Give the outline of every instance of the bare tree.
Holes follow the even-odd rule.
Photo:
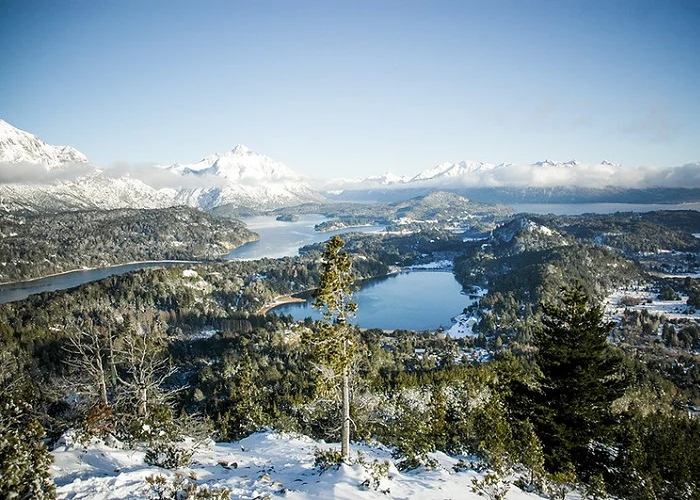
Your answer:
[[[166,402],[166,395],[160,388],[168,378],[176,372],[176,368],[172,366],[168,357],[164,355],[161,339],[150,329],[141,324],[136,326],[138,331],[126,336],[122,341],[117,353],[121,369],[117,373],[117,379],[126,389],[128,394],[136,403],[137,415],[146,419],[149,415],[149,408]]]
[[[91,393],[97,396],[100,405],[104,407],[109,405],[107,386],[107,376],[106,367],[113,364],[114,354],[112,347],[112,336],[110,332],[101,332],[89,319],[79,328],[71,333],[68,337],[70,344],[68,350],[73,356],[68,358],[65,362],[78,370],[78,373],[86,375],[88,379],[87,386],[91,389]]]

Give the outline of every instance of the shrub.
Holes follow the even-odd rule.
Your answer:
[[[52,462],[52,458],[42,440],[45,436],[43,427],[36,419],[31,416],[31,406],[26,403],[18,402],[10,399],[0,405],[0,492],[3,492],[4,498],[29,498],[38,499],[55,498],[55,486],[50,476],[49,467]]]
[[[396,463],[396,467],[401,471],[408,471],[416,469],[421,466],[428,470],[436,468],[438,464],[436,460],[430,457],[426,453],[416,454],[411,453],[405,454],[395,453],[392,455],[400,460]]]
[[[98,405],[90,409],[86,417],[84,424],[84,433],[88,436],[104,437],[115,432],[116,428],[116,419],[113,411],[110,406],[102,406]]]
[[[492,500],[501,500],[505,499],[506,495],[510,488],[510,484],[504,477],[501,471],[493,471],[488,473],[481,479],[475,478],[472,479],[472,491],[480,496],[484,496]]]
[[[155,410],[146,418],[130,414],[125,411],[120,412],[121,417],[117,422],[117,433],[119,438],[127,442],[142,441],[150,442],[167,440],[176,440],[181,438],[180,431],[173,417],[171,407],[164,405]]]
[[[225,488],[212,488],[205,485],[199,485],[195,483],[196,477],[193,473],[188,479],[181,474],[176,474],[174,478],[170,480],[164,476],[160,475],[147,477],[149,499],[158,500],[175,500],[198,499],[221,500],[229,500],[231,492]]]
[[[362,466],[365,471],[369,474],[369,478],[362,482],[362,486],[369,487],[375,490],[379,490],[382,479],[388,478],[389,466],[389,462],[386,460],[382,461],[375,459],[370,463],[366,461],[363,454],[358,452],[356,463]],[[385,494],[389,492],[388,489],[381,491]]]
[[[172,443],[156,443],[147,449],[144,461],[148,464],[170,469],[174,469],[186,467],[190,465],[194,450],[181,448]]]
[[[573,466],[569,466],[561,471],[554,473],[548,475],[544,490],[550,500],[565,500],[568,493],[572,491],[576,488],[576,483],[577,477],[573,468]]]
[[[344,460],[341,451],[337,449],[331,449],[323,450],[316,447],[314,454],[314,467],[319,469],[323,472],[333,467],[337,470]]]

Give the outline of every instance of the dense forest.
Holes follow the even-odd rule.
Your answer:
[[[479,318],[474,335],[456,339],[434,332],[351,330],[354,351],[350,392],[354,440],[376,440],[389,447],[402,470],[433,468],[430,453],[436,450],[473,457],[455,470],[483,468],[488,472],[474,490],[496,499],[512,485],[551,498],[565,498],[573,489],[590,498],[697,498],[700,493],[700,421],[688,415],[688,403],[700,402],[697,351],[700,346],[700,330],[694,321],[663,317],[635,307],[642,301],[630,292],[616,322],[604,314],[601,301],[614,289],[638,289],[644,281],[654,284],[658,297],[687,297],[687,309],[700,297],[700,282],[693,278],[665,278],[653,275],[642,261],[629,259],[635,240],[648,238],[644,227],[620,215],[605,224],[630,237],[601,241],[595,232],[605,228],[593,217],[585,234],[586,216],[570,220],[522,216],[506,221],[477,242],[445,227],[407,234],[347,234],[344,248],[352,262],[352,281],[388,273],[392,268],[446,258],[455,261],[454,274],[466,288],[484,285],[490,292],[468,311]],[[265,427],[339,441],[337,386],[328,377],[318,345],[307,340],[327,334],[328,324],[260,313],[274,298],[319,287],[324,270],[323,244],[303,248],[299,257],[236,262],[212,262],[140,271],[0,306],[0,405],[0,457],[18,472],[1,477],[0,486],[32,485],[50,496],[46,450],[39,439],[46,434],[49,444],[71,427],[87,439],[114,435],[129,446],[146,448],[155,464],[176,468],[188,463],[188,453],[172,444],[183,436],[194,434],[233,441]],[[643,222],[657,225],[657,240],[691,253],[686,235],[698,231],[698,226],[660,213]],[[490,350],[491,362],[475,362],[475,348]],[[338,456],[317,456],[321,468],[338,460]]]
[[[2,212],[0,218],[0,282],[16,281],[88,267],[100,267],[137,261],[156,260],[208,260],[221,257],[236,247],[259,238],[238,221],[217,218],[187,206],[166,209],[140,210],[129,209],[76,211],[53,214],[31,214],[21,215]]]

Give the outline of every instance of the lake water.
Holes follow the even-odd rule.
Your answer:
[[[661,210],[700,210],[700,203],[672,204],[641,204],[619,203],[585,203],[563,204],[511,204],[509,205],[518,212],[540,214],[569,215],[578,215],[589,213],[608,214],[618,212],[645,212]]]
[[[374,318],[382,314],[389,318],[392,314],[378,313],[374,317],[370,311],[374,309],[378,311],[384,306],[375,306],[379,296],[388,296],[386,307],[402,312],[383,324],[388,328],[433,329],[440,325],[449,326],[449,318],[462,311],[463,305],[454,308],[452,303],[447,303],[445,309],[440,309],[441,303],[455,296],[460,304],[466,297],[459,294],[459,286],[449,273],[426,273],[439,276],[409,277],[423,273],[413,273],[390,278],[375,285],[368,284],[358,294],[358,300],[366,301],[361,320],[361,326],[383,328]],[[260,240],[247,244],[232,251],[226,258],[237,259],[277,258],[297,255],[299,247],[325,241],[334,235],[350,232],[382,232],[384,227],[369,227],[351,228],[321,233],[315,231],[313,226],[328,219],[320,215],[304,215],[294,222],[281,222],[270,216],[243,218],[249,228],[260,235]],[[12,284],[0,285],[0,303],[21,300],[33,294],[70,288],[113,275],[122,274],[142,268],[176,264],[172,263],[137,263],[92,270],[81,270],[40,279]],[[682,210],[700,210],[700,203],[669,205],[649,205],[612,203],[597,203],[593,204],[520,204],[512,205],[517,211],[544,214],[573,215],[585,213],[611,213],[619,211]],[[452,289],[454,293],[435,292],[435,296],[441,298],[429,307],[437,312],[427,319],[425,311],[416,313],[413,307],[416,295],[423,302],[432,300],[424,287],[432,286],[433,280],[441,281],[445,291]],[[415,315],[415,319],[407,320],[405,324],[410,326],[401,326],[395,321],[401,321],[401,316]],[[421,315],[426,321],[420,322]]]
[[[241,219],[251,230],[260,234],[260,240],[239,247],[226,256],[227,259],[242,259],[277,258],[297,255],[301,246],[325,241],[334,235],[350,232],[376,232],[383,231],[384,227],[369,227],[351,228],[327,232],[318,232],[314,230],[314,225],[329,219],[319,215],[304,215],[294,222],[281,222],[270,216],[249,217]],[[33,294],[71,288],[110,276],[123,274],[143,268],[177,264],[177,262],[150,262],[123,265],[106,268],[75,271],[59,275],[29,281],[0,285],[0,304],[24,299]]]
[[[51,291],[61,290],[75,287],[90,282],[102,279],[114,275],[119,275],[143,268],[181,265],[186,262],[149,262],[121,265],[105,268],[74,271],[58,275],[27,281],[0,285],[0,304],[26,299],[30,295]]]
[[[323,232],[314,231],[314,226],[329,219],[320,215],[301,215],[298,221],[290,222],[277,221],[273,216],[262,216],[241,218],[248,228],[260,235],[260,240],[243,245],[229,253],[226,258],[232,260],[238,259],[245,260],[251,260],[263,258],[278,258],[298,255],[298,249],[303,246],[326,241],[335,235],[351,232],[380,232],[384,230],[383,226],[362,227],[348,228],[335,231]]]
[[[377,328],[389,330],[402,329],[423,331],[436,329],[441,326],[448,330],[452,325],[451,318],[462,313],[463,309],[474,301],[462,293],[462,288],[451,272],[439,271],[413,271],[395,275],[363,281],[359,290],[354,293],[352,300],[358,304],[356,323],[362,328]],[[315,319],[321,319],[320,312],[313,308],[311,299],[304,303],[286,304],[273,309],[276,314],[287,314],[299,320],[308,317]],[[302,298],[310,299],[310,294],[301,294]]]

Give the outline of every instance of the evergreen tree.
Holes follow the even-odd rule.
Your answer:
[[[581,284],[572,287],[562,289],[557,303],[541,303],[542,325],[535,335],[537,348],[536,361],[541,371],[539,389],[532,394],[533,421],[544,449],[546,465],[549,470],[560,472],[573,464],[584,478],[596,472],[590,466],[603,460],[603,456],[596,458],[596,443],[606,443],[613,423],[611,403],[623,394],[627,384],[622,368],[622,358],[607,341],[607,335],[613,325],[604,322],[601,308],[591,303]]]
[[[43,427],[32,414],[32,407],[26,402],[15,400],[12,396],[4,394],[0,390],[0,498],[55,499],[55,486],[51,478],[49,469],[53,459],[43,442],[45,435]]]
[[[322,258],[322,270],[319,286],[315,293],[314,307],[322,311],[323,319],[322,327],[310,340],[316,347],[321,359],[331,370],[334,376],[341,378],[342,410],[341,424],[342,436],[341,453],[344,459],[349,457],[350,444],[350,372],[358,342],[355,329],[347,322],[356,313],[357,305],[352,300],[352,261],[347,252],[342,250],[345,244],[337,234],[327,242]]]

